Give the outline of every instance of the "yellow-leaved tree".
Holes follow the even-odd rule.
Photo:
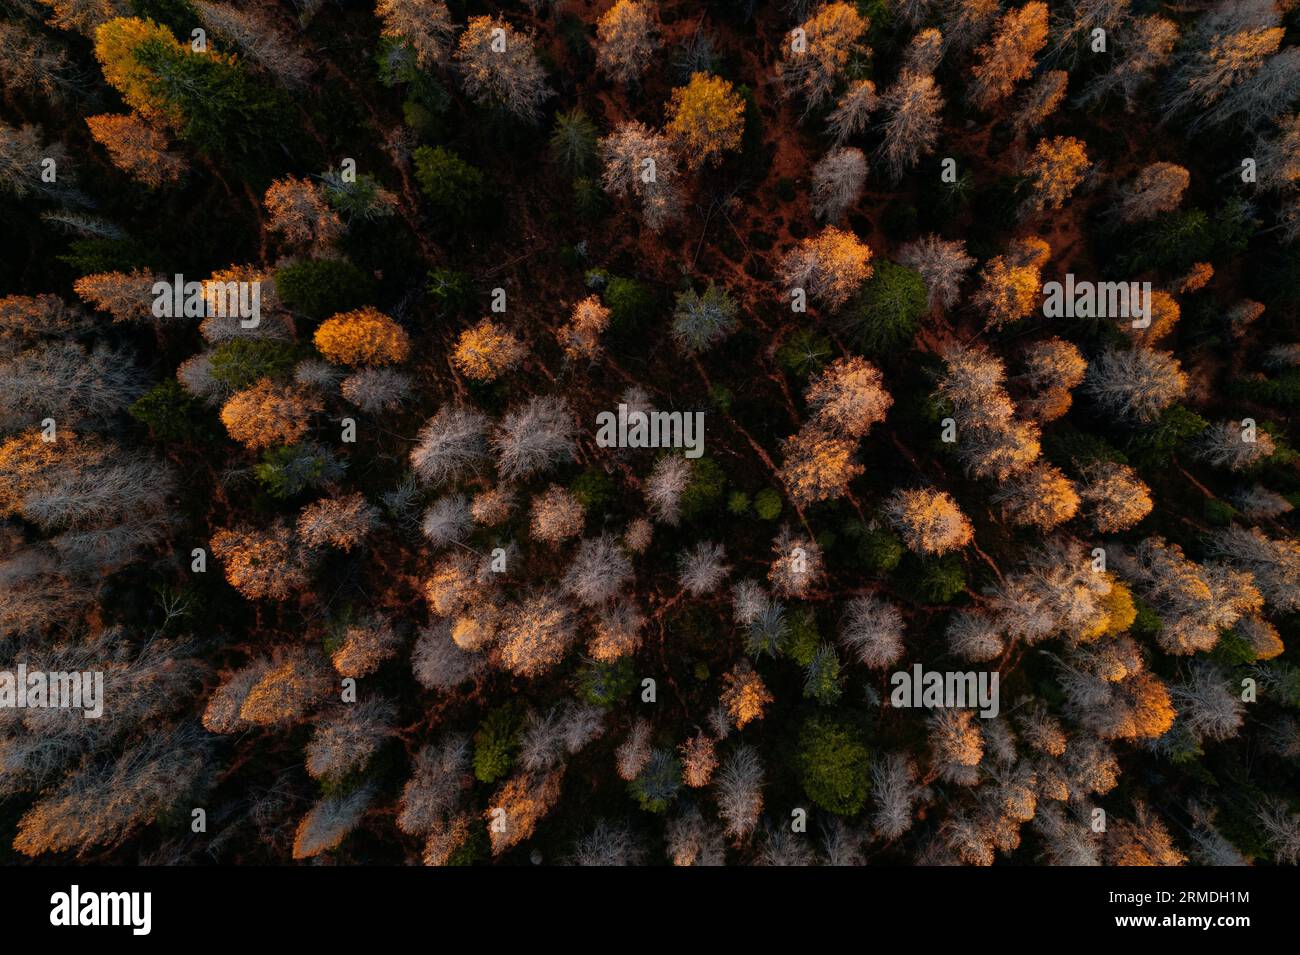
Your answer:
[[[167,103],[153,88],[153,73],[136,60],[135,51],[145,43],[158,43],[186,54],[189,48],[179,43],[169,29],[150,20],[133,17],[118,17],[100,25],[95,32],[95,54],[107,83],[120,93],[124,101],[146,119],[178,123],[181,117],[175,107]]]
[[[690,167],[695,168],[707,162],[720,163],[723,154],[740,148],[744,128],[744,102],[731,83],[723,78],[703,73],[694,73],[687,86],[674,89],[670,100],[667,132]]]
[[[410,350],[410,339],[406,332],[391,318],[374,308],[368,306],[356,310],[335,315],[321,324],[314,335],[314,343],[323,356],[335,364],[374,366],[400,363],[408,357]]]

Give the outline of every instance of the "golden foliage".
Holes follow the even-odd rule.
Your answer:
[[[21,514],[27,489],[53,469],[73,466],[73,449],[77,447],[77,435],[65,429],[58,431],[58,440],[50,442],[44,441],[40,430],[34,429],[9,438],[0,445],[0,517],[15,517]]]
[[[537,823],[553,808],[560,795],[564,771],[562,767],[544,776],[521,773],[510,778],[500,789],[485,814],[493,855],[498,855],[532,835]]]
[[[737,729],[743,728],[747,723],[757,719],[761,719],[767,706],[774,698],[759,675],[747,661],[742,661],[724,676],[724,687],[721,700]]]
[[[801,505],[840,497],[846,492],[851,481],[864,472],[864,467],[855,460],[857,442],[854,438],[835,435],[811,423],[805,425],[799,432],[784,441],[782,447],[784,462],[778,473],[793,501]]]
[[[1151,293],[1151,324],[1146,328],[1134,328],[1132,318],[1122,318],[1120,325],[1121,330],[1136,340],[1151,346],[1168,335],[1174,328],[1181,316],[1181,308],[1176,299],[1167,292],[1156,290]]]
[[[719,163],[724,153],[739,149],[744,131],[744,102],[731,83],[723,78],[703,73],[694,73],[687,86],[673,89],[669,105],[666,131],[691,168],[697,168],[706,162]]]
[[[189,48],[178,42],[169,29],[150,20],[133,17],[119,17],[102,24],[95,31],[95,54],[107,83],[119,92],[125,102],[147,120],[156,120],[174,124],[179,122],[181,118],[177,110],[158,96],[151,88],[153,73],[135,60],[134,51],[145,42],[157,42],[187,55],[200,55],[189,53]]]
[[[483,319],[477,325],[461,334],[452,354],[452,362],[459,371],[474,381],[485,382],[493,381],[520,363],[527,353],[527,347],[516,337],[488,319]]]
[[[809,405],[815,409],[815,419],[818,424],[838,433],[854,437],[864,437],[872,426],[884,420],[886,413],[893,403],[893,398],[883,389],[881,373],[875,366],[858,356],[847,356],[836,360],[811,382],[805,393]]]
[[[476,598],[479,588],[476,577],[476,569],[471,555],[462,552],[448,555],[435,564],[432,574],[424,584],[424,592],[433,613],[445,617],[461,613]]]
[[[323,190],[311,180],[287,177],[270,184],[262,200],[268,214],[267,230],[281,234],[286,242],[293,246],[307,246],[323,250],[344,233],[343,221],[329,204]]]
[[[227,581],[248,599],[286,600],[309,583],[306,563],[290,530],[278,521],[265,530],[246,528],[218,531],[211,540],[212,553],[222,561]]]
[[[308,547],[331,546],[348,553],[362,543],[374,519],[374,510],[367,502],[363,494],[355,493],[343,497],[322,499],[306,506],[300,514],[297,524],[298,535]]]
[[[654,23],[648,5],[636,0],[619,0],[597,20],[597,67],[617,82],[632,82],[645,71],[658,44],[654,35]]]
[[[1008,517],[1013,524],[1034,527],[1044,531],[1051,530],[1073,517],[1078,510],[1080,498],[1071,481],[1056,467],[1040,460],[1023,475],[1013,480],[1006,490],[998,496],[1004,501]]]
[[[249,692],[240,709],[240,719],[259,725],[273,725],[300,719],[328,688],[328,676],[321,663],[308,653],[295,653],[288,656],[262,676]]]
[[[1207,262],[1197,262],[1192,265],[1189,270],[1175,285],[1175,291],[1179,294],[1186,294],[1198,291],[1206,286],[1213,277],[1215,273],[1213,265]]]
[[[1041,290],[1039,271],[1037,267],[1026,265],[1014,265],[1006,256],[998,256],[987,262],[981,272],[981,285],[974,297],[974,303],[985,311],[987,327],[994,329],[1026,317],[1033,312]]]
[[[680,748],[683,770],[683,779],[688,787],[699,788],[708,785],[718,764],[713,738],[701,731],[684,742]]]
[[[497,608],[491,604],[484,602],[470,607],[468,612],[454,619],[450,633],[453,642],[464,651],[473,652],[484,648],[495,638],[500,614]]]
[[[600,336],[608,326],[611,312],[601,302],[598,296],[592,295],[578,302],[573,309],[568,323],[559,329],[557,336],[567,359],[574,360],[584,358],[593,359],[600,351]]]
[[[127,273],[119,272],[94,273],[75,280],[73,287],[77,295],[98,309],[110,313],[114,322],[134,320],[149,320],[152,316],[154,275],[143,269]]]
[[[531,506],[531,518],[530,533],[536,539],[553,545],[582,533],[586,510],[573,494],[558,485],[552,484],[545,492],[533,498]]]
[[[225,403],[220,412],[220,418],[232,439],[252,450],[259,450],[273,446],[294,444],[307,433],[310,416],[323,408],[320,399],[306,389],[278,386],[269,379],[262,379],[251,387],[232,395]]]
[[[315,332],[314,343],[322,355],[331,362],[353,366],[377,366],[399,363],[407,359],[410,351],[410,339],[406,332],[391,318],[374,308],[367,307],[336,315],[322,323]]]
[[[805,238],[784,256],[779,267],[779,276],[787,289],[802,288],[810,298],[818,299],[831,309],[839,307],[872,275],[873,269],[869,263],[873,251],[853,233],[829,225],[815,236]]]
[[[1035,208],[1059,209],[1083,179],[1090,164],[1084,142],[1074,137],[1059,136],[1039,142],[1029,162],[1027,172],[1035,179],[1033,204]]]
[[[482,491],[476,494],[471,501],[471,514],[475,521],[486,526],[497,526],[508,520],[513,510],[514,496],[508,488],[498,487]]]
[[[85,118],[92,138],[107,149],[113,165],[144,185],[154,188],[180,180],[186,164],[181,158],[166,151],[168,144],[167,137],[134,114],[119,115],[102,114]]]
[[[971,99],[980,109],[986,109],[1011,93],[1016,83],[1032,74],[1036,56],[1048,40],[1048,9],[1046,4],[1036,0],[1021,7],[1008,10],[998,21],[993,30],[991,41],[979,47],[976,52],[979,62],[972,68],[975,80],[971,90]]]
[[[860,42],[870,28],[870,21],[860,15],[855,5],[843,2],[833,2],[820,5],[813,16],[800,25],[803,44],[796,42],[800,35],[793,31],[787,35],[783,44],[779,75],[788,93],[803,95],[810,110],[832,93],[837,81],[860,48]]]
[[[949,494],[935,489],[904,490],[895,493],[888,508],[891,519],[902,535],[907,546],[915,552],[938,555],[966,546],[974,537],[972,525]]]

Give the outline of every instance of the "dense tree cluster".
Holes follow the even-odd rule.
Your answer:
[[[739,864],[1295,864],[1300,857],[1300,675],[1293,645],[1300,614],[1300,468],[1295,415],[1300,403],[1300,60],[1295,3],[939,0],[693,4],[671,0],[506,4],[19,0],[0,9],[0,219],[27,243],[0,262],[0,671],[102,672],[107,706],[98,720],[60,709],[0,707],[0,840],[14,858],[108,863]],[[893,677],[915,670],[998,681],[998,704],[895,702]]]

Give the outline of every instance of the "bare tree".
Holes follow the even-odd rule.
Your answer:
[[[764,773],[756,751],[750,746],[742,745],[730,754],[723,762],[715,781],[719,810],[727,835],[740,839],[746,838],[756,828],[763,805],[762,788],[764,781]]]
[[[871,819],[872,827],[880,837],[889,840],[897,838],[912,827],[914,806],[924,797],[924,791],[916,782],[916,772],[911,760],[903,754],[891,753],[874,762],[871,769],[872,786],[876,807]]]
[[[959,301],[961,282],[975,263],[975,259],[967,254],[964,240],[945,240],[935,234],[931,234],[903,245],[898,252],[898,263],[922,275],[928,290],[928,304],[932,311],[949,309]]]
[[[816,163],[813,170],[813,185],[812,208],[816,217],[832,222],[839,222],[860,197],[864,188],[867,172],[866,158],[860,149],[838,147],[831,150]]]
[[[417,443],[410,453],[411,468],[423,480],[436,485],[443,484],[471,474],[488,459],[486,434],[487,417],[475,409],[453,405],[444,405],[422,428],[417,436]]]
[[[340,392],[343,398],[363,411],[372,414],[399,409],[408,398],[413,383],[409,375],[391,368],[360,368],[341,381]]]
[[[129,352],[101,345],[89,350],[71,341],[41,343],[8,359],[0,358],[0,377],[6,384],[0,392],[0,429],[16,431],[51,417],[63,426],[103,427],[142,392],[142,379]]]
[[[896,663],[902,657],[904,628],[901,612],[894,605],[874,596],[855,597],[846,607],[840,638],[845,647],[855,654],[860,662],[873,669],[884,669]]]
[[[566,591],[586,606],[600,606],[616,598],[632,577],[631,561],[612,535],[603,534],[599,537],[582,540],[572,563],[564,575],[563,586]]]
[[[486,670],[487,660],[483,654],[464,651],[450,638],[450,622],[442,621],[422,631],[418,637],[411,656],[413,674],[420,685],[430,690],[450,691],[470,680],[477,677]]]
[[[473,522],[468,500],[464,495],[446,495],[433,502],[423,515],[421,522],[421,533],[436,547],[442,547],[460,541],[471,533]]]
[[[941,115],[945,102],[932,76],[904,71],[880,99],[880,106],[886,117],[879,123],[884,135],[877,154],[877,160],[883,163],[891,179],[897,182],[905,172],[933,150],[941,128]]]
[[[641,864],[644,852],[627,828],[600,820],[593,829],[577,840],[571,860],[575,866],[625,866]]]
[[[643,220],[654,231],[658,231],[680,215],[683,202],[678,180],[677,159],[666,136],[655,132],[637,121],[628,121],[617,126],[611,134],[599,141],[604,163],[602,182],[605,190],[612,195],[631,194],[639,201]]]
[[[941,27],[946,46],[960,52],[970,49],[983,40],[992,29],[999,10],[999,0],[940,0],[943,6]]]
[[[949,649],[960,658],[973,662],[983,662],[995,659],[1004,651],[1003,635],[997,621],[979,610],[960,610],[950,617],[945,632]]]
[[[943,57],[944,44],[941,32],[934,28],[925,28],[914,35],[905,52],[902,65],[902,71],[923,75],[932,75]]]
[[[1208,540],[1208,548],[1211,554],[1221,556],[1235,566],[1247,571],[1268,605],[1286,614],[1300,608],[1300,543],[1290,538],[1271,539],[1258,528],[1247,529],[1234,525],[1215,532]]]
[[[701,596],[717,589],[731,568],[724,563],[725,555],[722,545],[709,542],[700,542],[691,550],[682,554],[679,560],[679,582],[684,589],[693,596]]]
[[[1255,484],[1250,487],[1241,489],[1232,498],[1233,505],[1247,517],[1256,520],[1265,520],[1274,519],[1292,511],[1294,507],[1287,498],[1259,484]]]
[[[1259,464],[1274,454],[1277,446],[1267,431],[1256,431],[1252,428],[1243,427],[1239,422],[1227,421],[1212,425],[1205,430],[1198,442],[1197,452],[1200,457],[1215,466],[1224,467],[1232,471],[1245,471]]]
[[[827,130],[833,138],[836,146],[840,146],[849,138],[865,131],[872,113],[876,111],[879,105],[875,84],[869,80],[857,80],[850,83],[827,118]]]
[[[811,17],[786,36],[777,73],[786,95],[803,97],[806,112],[815,108],[831,95],[840,78],[854,56],[862,51],[861,42],[870,25],[850,3],[831,2],[821,5]]]
[[[1183,194],[1190,182],[1190,175],[1186,168],[1173,163],[1159,162],[1148,165],[1141,170],[1133,183],[1123,190],[1115,212],[1122,222],[1134,223],[1147,221],[1160,214],[1172,211],[1179,205]]]
[[[1238,113],[1243,104],[1251,99],[1251,94],[1242,92],[1251,88],[1253,79],[1262,72],[1266,58],[1277,52],[1285,33],[1276,4],[1221,2],[1193,23],[1175,61],[1166,85],[1165,106],[1171,112],[1197,111],[1189,126],[1194,129],[1225,120]],[[1279,111],[1289,104],[1284,100],[1278,104]]]
[[[524,405],[507,411],[492,438],[492,444],[498,456],[497,465],[502,478],[510,480],[531,476],[548,469],[560,460],[572,456],[574,424],[567,404],[561,398],[535,396]]]
[[[659,46],[655,23],[649,5],[638,0],[619,0],[597,20],[597,66],[617,83],[635,83],[649,66],[652,58]]]
[[[1125,109],[1132,113],[1136,106],[1138,93],[1151,82],[1156,71],[1168,63],[1179,34],[1177,25],[1171,20],[1157,16],[1144,16],[1130,21],[1116,30],[1111,40],[1115,52],[1110,56],[1110,66],[1087,84],[1077,99],[1083,103],[1103,101],[1115,94],[1122,96]]]
[[[435,743],[425,745],[417,753],[413,761],[412,774],[404,786],[398,805],[397,825],[401,831],[410,835],[426,835],[460,803],[463,783],[471,770],[469,740],[464,734],[448,734]]]
[[[1171,405],[1185,394],[1189,379],[1171,353],[1139,347],[1129,350],[1109,349],[1097,357],[1090,366],[1083,387],[1102,408],[1127,420],[1142,423],[1153,421],[1162,410]]]
[[[392,704],[381,698],[373,698],[354,704],[344,704],[333,708],[315,725],[312,737],[306,748],[306,770],[313,778],[338,780],[349,773],[363,768],[378,749],[384,739],[393,733],[392,726],[396,712]]]
[[[446,4],[437,0],[377,0],[376,12],[383,22],[382,36],[402,41],[410,45],[415,54],[417,64],[422,68],[443,67],[450,61],[451,47],[455,34],[455,27]]]
[[[669,454],[657,461],[644,487],[647,503],[655,519],[674,526],[681,520],[680,499],[690,481],[691,471],[690,462],[680,455]]]
[[[117,843],[196,792],[209,768],[210,753],[204,732],[196,724],[181,724],[146,733],[109,762],[90,760],[35,803],[19,818],[13,847],[26,857],[49,852],[87,852],[95,847]]]
[[[297,860],[310,858],[337,847],[360,823],[375,795],[375,789],[370,785],[364,785],[350,793],[322,798],[304,817],[296,830],[293,847],[293,858]]]
[[[346,552],[360,545],[367,535],[378,524],[379,514],[378,509],[369,504],[363,494],[356,493],[339,497],[323,499],[306,506],[300,514],[297,523],[298,538],[308,547],[332,546]]]
[[[1063,70],[1053,70],[1042,73],[1022,95],[1014,120],[1014,125],[1018,135],[1024,135],[1028,132],[1037,128],[1059,107],[1066,94],[1068,82],[1068,73]]]
[[[649,722],[643,718],[638,718],[633,724],[628,735],[615,751],[617,773],[622,780],[631,781],[638,777],[651,756],[650,734],[651,730]]]
[[[697,808],[691,807],[667,823],[665,831],[667,853],[674,866],[720,866],[725,864],[725,846],[722,833],[706,823]]]
[[[816,541],[809,536],[785,524],[773,539],[772,546],[774,557],[768,575],[773,590],[778,596],[787,597],[804,595],[822,576],[824,571],[822,550]]]
[[[203,24],[219,38],[230,42],[246,57],[290,87],[303,86],[312,71],[312,63],[280,34],[267,18],[254,12],[238,10],[228,5],[196,0],[195,7]]]
[[[500,17],[476,16],[469,19],[465,30],[459,37],[454,57],[460,68],[462,82],[468,95],[480,105],[496,108],[530,124],[536,124],[541,119],[541,104],[553,94],[546,82],[545,72],[530,41]]]
[[[1234,690],[1228,675],[1216,664],[1203,660],[1196,660],[1190,666],[1186,679],[1173,685],[1170,689],[1180,723],[1188,729],[1197,740],[1221,741],[1237,735],[1243,725],[1245,708],[1238,694]]]

